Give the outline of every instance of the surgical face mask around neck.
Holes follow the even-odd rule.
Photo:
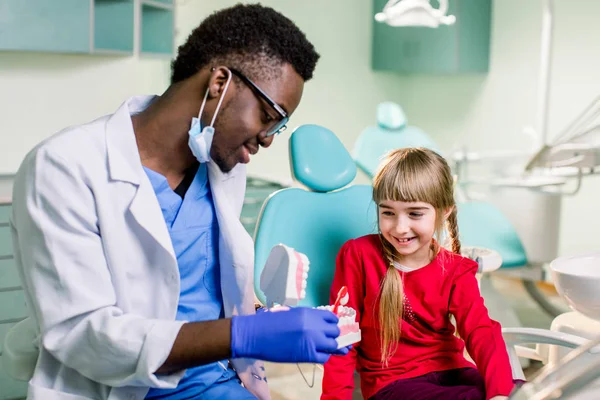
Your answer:
[[[198,116],[192,119],[191,127],[188,133],[189,135],[188,144],[193,154],[200,163],[205,163],[210,161],[210,152],[214,135],[214,124],[221,105],[229,86],[232,76],[230,71],[228,78],[216,108],[210,125],[203,128],[202,129],[201,118],[207,99],[209,92],[209,88],[207,88]]]

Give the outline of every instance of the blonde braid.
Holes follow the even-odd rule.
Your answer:
[[[452,252],[461,255],[461,244],[459,239],[459,235],[457,217],[457,209],[455,205],[452,211],[447,219],[447,230],[448,230],[451,242],[451,246]]]
[[[384,253],[384,257],[388,262],[388,267],[384,278],[381,284],[379,303],[378,319],[380,326],[381,362],[387,366],[389,360],[395,352],[401,336],[401,323],[403,316],[404,303],[403,299],[404,295],[404,291],[402,279],[393,264],[394,258],[393,254],[394,250],[391,244],[381,234],[380,236]]]

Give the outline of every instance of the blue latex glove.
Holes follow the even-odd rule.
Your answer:
[[[325,363],[332,354],[348,354],[348,348],[337,349],[337,343],[335,339],[339,336],[340,331],[337,325],[338,317],[330,311],[301,307],[296,307],[286,311],[264,312],[246,316],[233,316],[231,324],[231,344],[232,358],[252,358],[275,362],[304,363]]]

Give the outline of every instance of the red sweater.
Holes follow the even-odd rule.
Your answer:
[[[388,264],[384,261],[379,235],[370,235],[346,242],[338,254],[334,279],[330,292],[332,305],[341,286],[347,286],[349,297],[348,305],[356,310],[362,334],[362,341],[354,345],[347,356],[332,356],[325,365],[321,399],[352,399],[353,384],[353,373],[355,368],[359,371],[363,396],[366,400],[395,380],[420,376],[431,372],[475,366],[463,357],[465,345],[485,380],[487,399],[500,395],[508,396],[513,388],[513,381],[508,355],[499,324],[489,318],[475,275],[479,266],[473,261],[442,249],[431,263],[417,270],[405,273],[397,272],[403,276],[405,296],[405,310],[401,327],[401,340],[387,367],[382,367],[378,323],[378,295]],[[454,316],[461,339],[454,335],[455,329],[449,318],[449,313]]]

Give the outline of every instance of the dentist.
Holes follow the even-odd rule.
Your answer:
[[[245,189],[245,165],[260,147],[269,147],[300,102],[305,81],[310,80],[319,56],[296,24],[272,9],[258,5],[239,5],[216,12],[203,21],[190,35],[172,64],[172,85],[160,96],[130,98],[113,114],[80,126],[67,128],[38,145],[25,158],[16,176],[11,223],[16,261],[20,271],[33,324],[39,335],[39,356],[29,386],[28,399],[61,400],[104,399],[269,399],[265,370],[260,361],[325,363],[330,354],[347,353],[347,349],[337,350],[337,316],[327,311],[299,307],[286,312],[255,312],[253,285],[253,242],[239,221]]]

